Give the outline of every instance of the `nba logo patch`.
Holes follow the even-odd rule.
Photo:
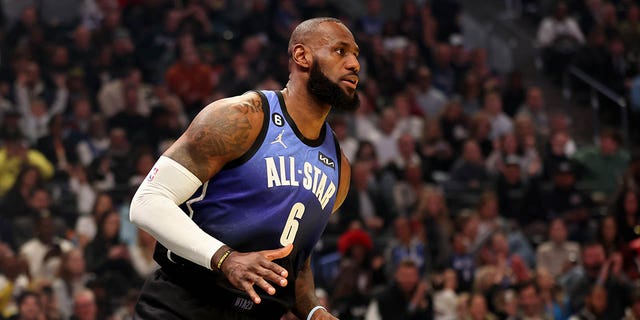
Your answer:
[[[154,167],[150,172],[147,178],[147,179],[149,182],[153,181],[159,169],[156,167]]]

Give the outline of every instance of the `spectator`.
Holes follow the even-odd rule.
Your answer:
[[[110,145],[110,141],[107,132],[106,124],[103,117],[95,113],[90,120],[90,127],[87,136],[77,143],[76,150],[80,164],[87,166],[91,165],[95,160],[105,154]]]
[[[507,133],[513,132],[513,122],[503,111],[501,98],[497,92],[490,92],[485,95],[483,109],[487,114],[490,120],[491,124],[491,131],[489,137],[493,139],[500,137]]]
[[[508,156],[504,161],[504,165],[499,174],[495,186],[495,191],[498,196],[499,206],[501,212],[504,217],[510,221],[516,222],[519,227],[526,229],[532,224],[543,222],[545,217],[540,215],[522,214],[527,209],[527,196],[532,187],[530,182],[523,179],[520,157],[514,156]]]
[[[515,318],[524,319],[550,319],[550,317],[545,314],[540,295],[540,290],[536,283],[532,281],[517,284],[518,306],[518,314]]]
[[[358,146],[358,141],[350,134],[346,117],[336,116],[331,119],[331,126],[334,131],[343,151],[345,155],[350,161],[355,160],[355,156]]]
[[[588,222],[591,216],[592,201],[588,195],[578,189],[576,185],[576,175],[574,167],[570,162],[560,162],[553,171],[553,183],[550,189],[541,191],[540,199],[538,201],[536,196],[532,196],[529,205],[536,211],[541,210],[543,215],[550,219],[558,217],[564,219],[567,225],[569,232],[569,239],[577,241],[584,241],[588,236],[589,229]],[[535,206],[536,202],[542,206]]]
[[[483,238],[497,231],[506,231],[508,228],[508,223],[500,212],[500,209],[498,199],[498,195],[492,191],[486,191],[481,195],[477,205],[477,212],[479,220],[478,231],[479,237]]]
[[[537,86],[530,86],[527,90],[525,102],[519,109],[516,117],[521,117],[523,116],[528,117],[532,120],[537,130],[537,134],[543,137],[547,137],[550,134],[549,119],[545,106],[545,101],[543,92],[541,88]]]
[[[603,245],[607,258],[611,257],[614,255],[620,255],[627,249],[627,245],[622,239],[618,231],[618,226],[614,216],[608,215],[601,218],[596,236],[596,239]]]
[[[124,104],[123,109],[118,112],[109,119],[108,126],[110,129],[117,128],[121,128],[124,130],[129,141],[141,141],[140,136],[143,130],[147,127],[148,119],[140,113],[139,108],[137,94],[137,89],[130,87],[124,88]]]
[[[56,233],[53,219],[50,217],[40,217],[37,221],[35,236],[21,246],[19,252],[28,262],[30,274],[34,279],[45,279],[52,280],[61,262],[61,255],[69,251],[73,248],[73,244],[70,242],[57,236]]]
[[[413,103],[409,94],[402,92],[395,95],[393,99],[393,108],[396,114],[397,118],[396,131],[403,133],[408,133],[415,139],[420,139],[424,125],[424,121],[423,117],[413,114],[412,110],[418,109],[418,106]]]
[[[398,138],[403,132],[398,129],[398,116],[393,108],[387,108],[382,111],[378,127],[379,127],[380,137],[374,142],[379,163],[380,163],[381,167],[385,167],[395,159],[399,157],[398,142]]]
[[[640,208],[639,203],[640,197],[636,191],[632,189],[622,189],[621,191],[614,201],[614,205],[611,211],[615,217],[621,238],[626,244],[639,237],[640,216]]]
[[[87,169],[80,165],[76,165],[69,168],[68,172],[69,176],[69,187],[76,201],[75,206],[78,216],[86,216],[90,214],[97,196],[95,191],[91,185],[88,176]]]
[[[538,246],[536,253],[536,265],[538,269],[542,269],[549,273],[554,278],[559,277],[571,268],[579,264],[580,248],[578,243],[567,240],[567,229],[564,221],[560,218],[554,218],[549,225],[549,240]]]
[[[98,320],[98,307],[96,301],[95,295],[92,290],[86,289],[81,291],[74,294],[73,299],[74,310],[71,319],[76,320]]]
[[[57,172],[58,177],[62,174],[71,169],[70,166],[77,162],[77,156],[73,147],[73,142],[64,133],[64,120],[62,114],[56,114],[50,118],[47,124],[48,130],[48,134],[38,139],[37,142],[36,147],[54,166]]]
[[[392,216],[390,210],[384,203],[379,187],[373,181],[372,171],[371,167],[364,163],[356,161],[353,165],[352,174],[352,182],[349,191],[341,209],[340,220],[340,224],[341,228],[348,228],[355,223],[372,232],[377,233],[382,232]]]
[[[614,316],[608,313],[607,314],[608,301],[612,299],[608,295],[606,289],[599,285],[595,285],[589,290],[589,294],[585,298],[585,306],[578,312],[568,319],[571,320],[580,320],[597,319],[602,317],[605,315],[610,316]]]
[[[475,115],[476,112],[480,110],[481,97],[482,93],[481,83],[476,75],[472,73],[467,73],[464,78],[462,83],[461,94],[460,100],[465,114],[471,117]]]
[[[402,261],[408,260],[412,260],[418,269],[421,278],[426,272],[429,257],[426,256],[427,246],[423,237],[415,231],[416,227],[414,221],[405,216],[401,216],[394,219],[393,230],[393,237],[384,250],[385,266],[387,276],[390,280],[393,274]]]
[[[18,313],[7,319],[10,320],[37,320],[41,319],[45,316],[44,312],[43,307],[40,302],[40,297],[38,293],[31,291],[26,291],[17,297]]]
[[[351,229],[343,233],[338,240],[338,248],[342,256],[340,263],[339,270],[335,282],[331,304],[338,314],[340,318],[349,318],[360,317],[365,314],[370,299],[370,295],[374,286],[374,269],[372,257],[373,242],[370,236],[364,231],[360,229]],[[374,266],[379,268],[382,266]]]
[[[544,18],[539,25],[537,35],[537,42],[541,47],[546,71],[553,72],[557,76],[561,75],[564,69],[573,55],[585,41],[583,34],[575,19],[568,14],[568,9],[567,5],[564,1],[560,1],[556,5],[553,15]]]
[[[16,179],[16,181],[12,187],[5,195],[1,203],[2,212],[4,217],[9,219],[13,219],[26,212],[29,210],[29,199],[33,191],[37,188],[42,185],[43,181],[40,172],[36,167],[27,165],[22,167]]]
[[[433,294],[433,306],[434,320],[453,320],[458,319],[458,317],[456,305],[458,301],[458,296],[456,292],[457,288],[457,276],[455,271],[451,269],[446,269],[442,274],[442,288]]]
[[[446,105],[442,115],[440,118],[440,125],[442,129],[445,140],[451,144],[455,155],[459,154],[466,139],[470,138],[470,134],[468,129],[468,120],[462,109],[462,107],[458,101],[452,100]]]
[[[620,36],[630,60],[632,63],[640,61],[640,6],[637,4],[631,4],[627,9],[625,19],[619,23],[618,29]]]
[[[468,304],[468,312],[464,315],[463,320],[497,320],[496,316],[488,311],[487,302],[486,298],[480,293],[473,293],[469,299]]]
[[[448,252],[450,252],[449,244],[448,240],[453,233],[453,225],[450,219],[445,193],[437,187],[429,186],[421,191],[419,198],[417,207],[413,215],[421,224],[422,237],[426,239],[428,252],[427,254],[430,270],[439,270],[444,266],[449,259]]]
[[[387,288],[381,293],[372,299],[367,311],[366,319],[377,320],[398,319],[398,318],[415,320],[422,319],[431,319],[433,311],[427,289],[427,283],[420,279],[418,269],[414,262],[410,260],[405,260],[400,263],[396,269],[393,284]]]
[[[141,285],[141,281],[131,263],[128,247],[119,240],[120,222],[120,217],[118,211],[111,211],[103,215],[97,224],[97,233],[94,239],[88,243],[84,250],[88,271],[96,274],[96,282],[104,285],[105,294],[104,299],[108,306],[112,306],[121,297],[125,295],[129,287]],[[112,312],[110,308],[105,312]]]
[[[571,154],[568,154],[567,150],[567,146],[569,143],[570,138],[566,131],[557,131],[552,133],[549,139],[546,152],[544,153],[542,179],[546,181],[550,180],[553,175],[554,168],[557,168],[559,163],[568,162],[570,161]]]
[[[93,276],[86,271],[86,265],[83,253],[81,249],[74,248],[63,254],[61,258],[61,263],[56,276],[52,282],[53,295],[63,319],[67,319],[72,316],[74,305],[73,297],[78,293],[86,289]]]
[[[178,95],[184,104],[187,112],[192,115],[202,107],[206,102],[207,97],[213,92],[214,86],[212,79],[212,71],[211,67],[201,62],[197,49],[193,46],[185,46],[180,48],[180,60],[171,66],[167,71],[165,78],[169,89]]]
[[[504,89],[502,91],[502,100],[504,108],[503,107],[504,111],[509,117],[514,118],[518,110],[521,106],[525,99],[525,90],[523,82],[523,74],[519,71],[516,70],[509,73],[507,82]]]
[[[66,77],[62,74],[55,74],[53,79],[56,87],[55,93],[48,92],[49,88],[46,88],[44,83],[39,78],[39,67],[34,63],[27,65],[27,70],[18,76],[15,89],[16,93],[16,106],[22,116],[20,124],[23,131],[32,144],[40,138],[47,134],[47,125],[52,117],[65,111],[67,106],[69,94],[66,83]]]
[[[152,236],[143,230],[139,229],[137,231],[137,240],[135,244],[129,246],[129,250],[132,264],[135,270],[140,278],[145,278],[153,273],[159,267],[153,258],[156,241]]]
[[[491,124],[489,116],[484,112],[477,112],[471,119],[469,127],[470,134],[469,135],[470,138],[476,140],[480,147],[482,156],[486,159],[492,152],[494,147],[492,141],[490,137],[491,129]]]
[[[468,245],[465,237],[458,233],[454,233],[452,237],[451,245],[452,249],[452,253],[448,267],[452,269],[456,274],[457,289],[461,292],[469,292],[471,288],[474,279],[473,278],[475,270],[475,260],[473,255],[468,252]]]
[[[126,109],[127,105],[134,107],[139,115],[148,115],[150,112],[150,107],[148,99],[151,93],[150,88],[147,84],[143,83],[142,74],[137,68],[130,68],[122,78],[112,80],[102,85],[98,94],[98,101],[102,115],[107,119],[111,118],[121,111]],[[136,100],[135,102],[130,100]]]
[[[452,54],[451,45],[444,43],[439,43],[435,47],[434,64],[432,71],[433,86],[444,93],[448,97],[452,97],[457,81],[455,71],[452,65]]]
[[[594,193],[601,193],[605,196],[610,196],[617,188],[630,160],[630,157],[627,150],[622,147],[622,138],[619,133],[613,130],[603,130],[600,136],[599,146],[586,147],[580,150],[576,153],[575,158],[578,162],[585,170],[581,182]]]
[[[397,138],[396,143],[398,153],[390,161],[384,170],[393,176],[395,180],[403,180],[406,169],[411,166],[419,167],[421,170],[423,166],[422,161],[416,149],[417,145],[414,137],[409,132],[404,132]],[[420,178],[422,178],[421,174]]]
[[[606,82],[611,78],[612,72],[610,61],[611,57],[607,47],[607,40],[605,30],[600,26],[595,26],[589,34],[587,45],[580,49],[576,54],[574,58],[573,64],[596,79],[602,82]]]
[[[420,66],[416,72],[417,83],[416,90],[416,100],[423,114],[429,119],[435,119],[439,117],[442,112],[447,101],[446,95],[439,90],[433,87],[432,84],[431,72],[427,66]]]
[[[114,209],[113,198],[107,193],[98,193],[92,207],[90,214],[86,215],[80,216],[75,226],[75,232],[77,236],[78,245],[83,248],[92,240],[93,240],[97,232],[97,221],[101,220],[103,216]]]
[[[592,312],[597,311],[599,315],[602,308],[607,316],[617,320],[624,315],[625,308],[630,305],[630,284],[621,277],[621,260],[619,256],[607,259],[602,244],[596,242],[592,242],[584,245],[582,249],[582,267],[584,271],[582,274],[572,273],[579,276],[572,278],[572,274],[567,277],[566,287],[568,291],[571,303],[571,310],[581,310],[585,307]],[[593,302],[604,302],[609,301],[603,305],[599,305],[597,310],[589,309],[594,307]],[[595,297],[593,287],[599,287],[605,292],[597,292]],[[604,294],[609,299],[603,300],[602,295]]]
[[[479,144],[474,140],[467,140],[464,145],[462,156],[453,166],[451,170],[451,179],[449,185],[451,192],[456,192],[453,190],[466,191],[477,191],[488,183],[489,179],[488,173],[486,170],[484,161]]]
[[[441,126],[438,120],[429,120],[425,125],[423,136],[419,143],[418,151],[423,161],[423,176],[426,181],[442,180],[447,178],[447,174],[454,160],[455,160],[453,146],[446,140],[444,138]]]
[[[402,175],[398,178],[401,179],[394,184],[394,206],[397,211],[397,214],[403,216],[409,216],[417,208],[420,196],[426,185],[423,181],[422,169],[420,165],[414,164],[408,164],[404,169]]]
[[[551,316],[555,320],[567,320],[570,314],[568,297],[561,286],[557,283],[556,279],[548,270],[543,267],[538,267],[535,278],[536,284],[540,291],[539,295],[544,312],[547,316]]]

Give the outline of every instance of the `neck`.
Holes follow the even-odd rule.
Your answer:
[[[304,137],[312,140],[318,138],[325,120],[329,113],[331,106],[325,103],[319,101],[314,97],[310,95],[306,87],[302,86],[301,81],[294,81],[292,80],[287,83],[286,88],[282,91],[284,100],[287,107],[287,111]]]

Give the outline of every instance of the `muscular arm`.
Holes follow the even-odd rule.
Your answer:
[[[296,302],[293,311],[299,319],[306,319],[311,309],[319,304],[317,297],[315,295],[315,287],[312,273],[310,265],[310,258],[308,258],[303,268],[299,273],[295,282]]]
[[[130,213],[131,221],[154,236],[161,243],[175,253],[200,265],[212,269],[212,256],[223,244],[202,230],[177,206],[189,198],[203,182],[208,180],[228,162],[240,156],[249,149],[261,128],[263,117],[261,101],[256,93],[220,100],[206,107],[194,120],[188,129],[169,149],[157,163],[147,179],[143,182],[132,200]]]
[[[204,182],[208,180],[214,175],[228,162],[241,156],[250,148],[260,131],[263,120],[263,111],[260,97],[254,93],[246,95],[220,100],[206,107],[193,121],[182,136],[163,154],[179,163]]]

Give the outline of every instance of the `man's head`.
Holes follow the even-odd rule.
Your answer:
[[[408,260],[402,260],[398,265],[395,274],[395,279],[399,287],[402,292],[408,295],[415,289],[418,284],[420,280],[420,276],[418,268],[414,261],[406,259]]]
[[[592,242],[583,246],[582,253],[582,263],[585,270],[588,275],[592,277],[597,277],[606,259],[605,251],[603,245],[597,242]]]
[[[306,86],[311,96],[319,102],[328,104],[339,110],[355,110],[359,104],[359,98],[355,91],[359,80],[358,75],[361,66],[358,61],[359,49],[352,34],[341,21],[333,18],[315,18],[304,21],[295,28],[290,38],[288,49],[291,71],[295,74],[302,74],[306,82]]]
[[[38,294],[32,291],[25,291],[18,297],[17,302],[19,311],[19,319],[32,320],[42,319],[43,313],[42,306]]]
[[[531,317],[538,316],[540,312],[540,302],[539,289],[534,282],[524,282],[518,286],[517,293],[518,291],[518,297],[520,308],[525,316],[529,316]]]
[[[96,319],[97,313],[97,307],[94,294],[90,289],[86,289],[78,292],[73,296],[74,312],[74,317],[78,319],[85,320],[91,320]]]
[[[564,243],[567,239],[567,228],[563,219],[561,218],[556,218],[551,221],[549,229],[549,239],[556,244],[560,244]]]
[[[542,91],[539,86],[538,88],[537,86],[532,86],[527,89],[527,92],[526,103],[530,110],[537,111],[543,109],[544,105],[544,97]]]
[[[600,136],[600,150],[602,154],[606,156],[610,156],[616,153],[623,142],[620,133],[612,129],[607,129],[602,132]]]

